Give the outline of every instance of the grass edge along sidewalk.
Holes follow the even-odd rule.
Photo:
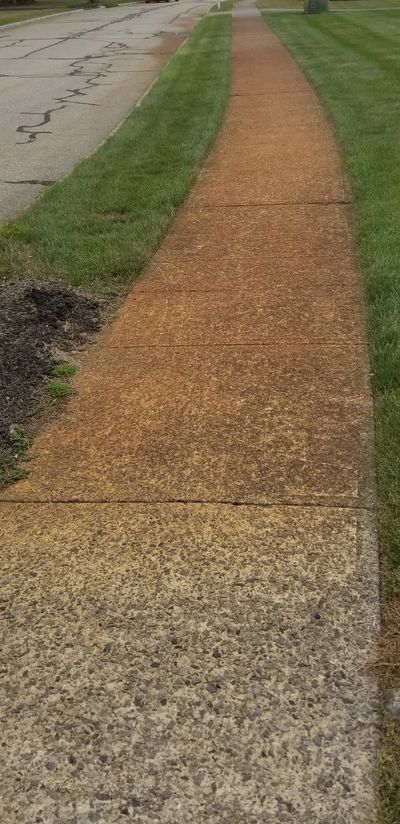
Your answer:
[[[15,23],[21,23],[31,21],[39,21],[44,18],[60,13],[59,11],[54,9],[44,10],[37,10],[25,11],[15,10],[14,13],[8,9],[2,11],[1,5],[0,7],[0,27],[5,26],[15,25]],[[66,10],[70,12],[70,9]]]
[[[399,259],[400,235],[399,215],[400,207],[400,111],[398,103],[400,68],[395,58],[400,30],[400,12],[386,11],[353,16],[346,14],[310,16],[276,14],[265,17],[269,25],[285,44],[318,91],[332,120],[342,148],[344,165],[352,186],[356,237],[367,304],[368,332],[375,414],[379,523],[384,619],[381,659],[378,663],[384,687],[398,689],[400,680],[400,282]],[[400,820],[400,721],[387,717],[384,721],[384,730],[380,760],[381,819],[384,824],[397,824]]]
[[[171,59],[148,94],[118,129],[96,152],[77,166],[69,176],[50,189],[26,211],[0,229],[0,276],[5,280],[30,279],[63,280],[70,284],[99,292],[123,290],[129,287],[151,258],[193,183],[220,127],[229,91],[231,17],[210,17],[202,20],[183,46]]]
[[[128,3],[140,2],[140,0],[102,0],[101,6],[90,2],[90,0],[84,0],[80,3],[76,0],[50,0],[47,2],[42,0],[34,5],[29,3],[17,5],[11,4],[5,5],[0,4],[0,26],[7,26],[29,21],[38,22],[42,19],[51,16],[75,11],[79,11],[88,9],[109,8]]]

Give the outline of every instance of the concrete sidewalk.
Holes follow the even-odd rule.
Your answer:
[[[38,436],[30,477],[2,493],[0,507],[4,615],[3,668],[3,820],[10,824],[137,821],[141,824],[373,824],[376,812],[374,790],[379,708],[377,686],[368,672],[378,625],[378,579],[371,463],[372,426],[362,302],[349,227],[348,195],[332,136],[316,97],[285,50],[257,16],[244,9],[235,16],[231,97],[222,132],[194,191],[148,271],[137,284],[112,326],[88,355],[76,382],[76,394],[62,417]]]

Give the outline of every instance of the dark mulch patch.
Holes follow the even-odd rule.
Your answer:
[[[27,427],[37,411],[38,397],[40,389],[56,363],[67,358],[67,354],[81,347],[87,340],[89,335],[99,329],[101,316],[101,305],[99,301],[76,290],[57,283],[18,282],[0,286],[0,483],[8,480],[4,467],[9,464],[14,449],[12,435],[16,427]]]

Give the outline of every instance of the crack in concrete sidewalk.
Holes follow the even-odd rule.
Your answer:
[[[349,196],[332,136],[316,96],[286,51],[255,14],[240,6],[235,14],[232,65],[232,93],[221,134],[193,192],[155,258],[96,347],[87,356],[67,411],[38,436],[30,477],[0,494],[2,610],[2,818],[7,824],[133,821],[175,824],[371,824],[376,820],[375,773],[380,695],[369,669],[379,624],[378,572],[374,515],[375,495],[371,456],[373,441],[363,305],[349,225]]]

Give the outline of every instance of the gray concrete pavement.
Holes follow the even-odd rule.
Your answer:
[[[0,221],[5,221],[29,204],[49,185],[70,171],[74,164],[93,150],[113,130],[146,90],[159,71],[197,21],[213,4],[207,0],[181,0],[175,3],[125,5],[110,9],[96,9],[67,14],[0,31],[0,143],[2,148],[0,162]]]

